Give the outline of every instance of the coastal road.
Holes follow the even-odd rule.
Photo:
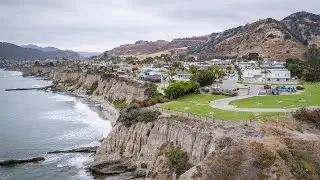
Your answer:
[[[249,95],[247,96],[240,96],[223,99],[212,101],[210,104],[211,107],[224,110],[236,111],[245,112],[285,112],[291,112],[295,111],[300,108],[237,108],[237,107],[233,105],[229,105],[230,102],[236,100],[243,99],[247,98],[254,97],[254,95]],[[307,108],[311,109],[316,109],[320,108],[320,106],[312,106]]]

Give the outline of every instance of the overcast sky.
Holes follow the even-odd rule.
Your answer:
[[[0,41],[6,41],[20,45],[25,44],[34,44],[44,46],[54,46],[62,49],[66,49],[88,51],[104,51],[125,43],[133,43],[139,40],[156,40],[160,39],[169,40],[175,38],[204,35],[222,31],[237,26],[260,19],[271,17],[279,20],[297,11],[305,11],[320,14],[320,0],[314,0],[218,0],[102,0],[0,0]]]

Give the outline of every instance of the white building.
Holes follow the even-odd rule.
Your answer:
[[[173,76],[173,80],[178,81],[189,81],[191,77],[191,74],[190,73],[185,71],[180,71],[182,72],[176,72],[176,74],[177,75]]]
[[[290,82],[291,80],[291,72],[286,69],[246,69],[241,73],[243,74],[242,77],[245,82]]]

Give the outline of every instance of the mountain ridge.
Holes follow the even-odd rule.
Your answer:
[[[290,15],[281,20],[277,20],[272,18],[268,18],[256,21],[252,23],[225,30],[221,32],[215,32],[210,35],[201,36],[189,38],[181,38],[170,41],[166,41],[160,40],[152,42],[140,40],[133,44],[129,44],[121,45],[103,53],[112,56],[149,54],[181,49],[184,48],[197,47],[195,51],[191,52],[200,55],[219,57],[235,57],[239,58],[248,56],[251,53],[257,53],[261,56],[259,57],[283,61],[289,58],[298,58],[303,59],[305,53],[310,46],[314,44],[320,47],[320,15],[315,14],[303,11],[299,11]]]
[[[25,48],[11,43],[5,42],[0,42],[0,59],[15,60],[37,60],[54,59],[58,60],[65,59],[72,59],[72,60],[80,58],[79,54],[75,52],[67,50],[65,51],[60,50],[56,51],[45,52],[37,49],[29,48]]]

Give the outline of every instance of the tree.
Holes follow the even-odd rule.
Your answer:
[[[208,67],[202,70],[198,70],[196,73],[192,74],[191,79],[192,80],[199,83],[201,87],[202,87],[210,85],[222,76],[224,75],[224,72],[217,67],[215,66],[210,66],[212,67]]]
[[[241,69],[237,66],[235,66],[235,70],[237,71],[238,77],[238,81],[242,81],[242,74],[243,76]]]
[[[35,61],[34,65],[36,66],[40,66],[40,65],[39,61]]]
[[[291,72],[291,76],[294,77],[299,77],[297,78],[301,79],[303,75],[304,69],[306,69],[307,63],[304,61],[302,61],[298,59],[287,59],[285,64],[284,66]]]
[[[196,74],[198,71],[199,70],[198,67],[194,65],[190,65],[189,67],[189,71],[188,69],[189,73],[194,74]]]
[[[249,53],[248,60],[259,60],[259,54],[257,53]]]
[[[184,69],[184,68],[181,62],[179,61],[173,61],[171,65],[174,69]]]
[[[174,83],[170,85],[165,89],[165,93],[168,98],[172,99],[180,97],[186,94],[194,92],[200,87],[198,83],[193,81],[189,81],[185,82],[180,82]]]
[[[233,68],[230,64],[229,66],[226,67],[226,69],[228,72],[229,74]]]
[[[185,61],[187,58],[187,54],[183,53],[179,53],[178,56],[179,60],[181,61]]]
[[[305,74],[305,77],[306,81],[311,82],[316,82],[320,81],[320,50],[316,45],[312,45],[311,47],[305,55],[305,59],[307,60],[307,70]]]

